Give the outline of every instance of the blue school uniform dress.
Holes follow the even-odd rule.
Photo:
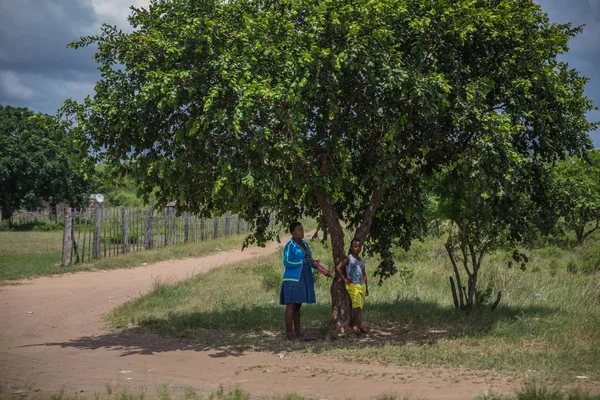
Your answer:
[[[317,269],[313,264],[306,262],[306,253],[302,247],[292,238],[284,247],[283,258],[284,269],[283,280],[280,295],[280,304],[299,303],[303,303],[312,304],[316,302],[316,298],[314,288],[314,282],[311,267]],[[312,254],[306,241],[302,241],[308,252],[312,260]]]

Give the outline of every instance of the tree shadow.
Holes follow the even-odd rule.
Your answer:
[[[370,334],[360,336],[350,333],[335,336],[328,331],[330,312],[329,305],[318,305],[302,306],[302,321],[305,336],[315,340],[303,342],[291,342],[284,340],[284,308],[276,304],[248,307],[231,308],[215,312],[171,314],[164,318],[153,318],[140,321],[137,327],[95,336],[85,336],[67,342],[43,343],[25,346],[54,346],[94,350],[99,349],[108,349],[120,352],[122,357],[135,354],[150,355],[157,353],[176,351],[189,351],[206,352],[211,357],[240,357],[250,350],[268,352],[278,354],[306,349],[317,354],[327,350],[360,346],[406,345],[431,346],[441,339],[450,339],[484,337],[493,334],[494,327],[500,324],[522,320],[525,324],[529,320],[542,318],[562,311],[541,305],[532,305],[528,307],[499,307],[492,313],[489,308],[476,310],[468,314],[435,303],[412,300],[366,305],[364,319],[370,327]]]

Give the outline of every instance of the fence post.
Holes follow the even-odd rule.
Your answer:
[[[167,209],[168,221],[168,230],[167,234],[166,243],[165,243],[167,246],[172,244],[173,240],[173,227],[175,210],[174,207],[168,207]]]
[[[128,211],[127,207],[123,207],[122,212],[122,228],[123,238],[122,249],[122,253],[127,253],[129,249],[128,228]]]
[[[77,209],[74,209],[71,214],[71,233],[72,245],[73,249],[72,254],[75,254],[75,264],[79,263],[80,258],[78,244],[79,246],[79,238],[75,239],[75,226],[77,222]],[[63,221],[66,214],[66,208],[62,208],[63,212]],[[78,233],[80,234],[80,230],[78,227]],[[78,212],[81,213],[81,210]]]
[[[152,227],[153,223],[153,211],[152,207],[148,207],[146,210],[145,232],[145,236],[144,240],[145,240],[144,246],[145,244],[145,249],[149,249],[152,248],[153,242],[153,231]]]
[[[62,260],[61,265],[66,266],[71,264],[72,235],[72,228],[71,207],[65,207],[64,218],[63,248],[62,251]]]
[[[205,234],[205,218],[203,217],[201,217],[200,226],[200,240],[203,241],[206,239]]]
[[[230,212],[227,212],[225,216],[225,235],[227,238],[230,234],[230,216],[231,216]]]
[[[190,216],[189,212],[186,211],[184,214],[184,243],[188,243],[189,237],[189,230]]]
[[[55,203],[50,203],[48,208],[48,212],[49,220],[53,222],[57,222],[58,220],[58,216],[57,209],[58,205]]]
[[[219,217],[214,217],[213,220],[213,238],[217,238],[218,236],[218,225]]]
[[[92,250],[92,258],[96,259],[100,258],[100,254],[101,254],[100,250],[101,246],[100,245],[102,220],[103,214],[103,206],[101,203],[95,202],[94,209],[94,220],[95,218],[94,225],[93,235]]]
[[[240,220],[239,215],[237,215],[236,221],[237,225],[236,230],[236,235],[240,235],[241,233],[241,218]]]

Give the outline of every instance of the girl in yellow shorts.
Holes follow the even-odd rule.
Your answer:
[[[351,243],[349,255],[336,266],[337,274],[344,280],[346,289],[348,292],[352,302],[354,327],[352,329],[357,334],[363,334],[368,332],[363,326],[361,320],[365,297],[369,295],[366,272],[365,261],[359,257],[363,243],[358,239],[353,239]]]

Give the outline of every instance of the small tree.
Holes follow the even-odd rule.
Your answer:
[[[564,226],[575,233],[578,244],[582,244],[586,238],[600,228],[600,150],[591,150],[582,157],[570,157],[563,161],[559,162],[553,170],[553,175],[556,188],[554,194],[555,200],[560,206],[560,213],[564,218]],[[585,228],[592,222],[592,227]]]
[[[254,234],[249,240],[262,243],[274,233],[267,230],[271,212],[283,224],[304,215],[318,218],[320,228],[331,240],[334,265],[346,256],[343,223],[356,237],[367,240],[367,249],[383,258],[375,273],[384,279],[394,273],[392,246],[407,248],[421,227],[423,208],[421,198],[423,173],[453,162],[482,137],[481,118],[504,114],[514,136],[502,138],[513,142],[519,153],[574,150],[589,144],[585,114],[590,105],[579,89],[583,84],[577,73],[556,62],[556,55],[565,50],[568,39],[578,31],[567,25],[553,25],[532,1],[488,1],[432,2],[428,0],[361,2],[348,0],[230,1],[155,0],[148,9],[134,9],[130,21],[135,31],[127,34],[105,25],[101,35],[82,38],[71,47],[98,45],[96,57],[103,75],[94,95],[82,104],[67,102],[63,111],[84,140],[122,173],[135,177],[140,193],[150,194],[156,186],[158,205],[176,199],[180,207],[207,215],[232,211],[253,222]],[[334,328],[346,330],[350,321],[350,301],[339,276],[331,286]],[[537,115],[553,106],[553,124]],[[569,106],[558,106],[571,93]],[[571,80],[557,79],[567,73]]]
[[[511,134],[505,130],[503,139],[502,129],[492,129],[474,145],[471,151],[463,153],[459,159],[441,172],[436,187],[441,200],[440,213],[451,222],[446,247],[455,275],[450,280],[455,306],[463,310],[468,310],[487,299],[488,294],[477,287],[479,274],[485,256],[496,250],[507,248],[513,248],[513,261],[521,262],[521,269],[525,268],[527,257],[516,249],[521,245],[530,243],[556,221],[557,208],[550,195],[552,187],[546,164],[516,152],[508,139]],[[499,291],[492,309],[497,306],[502,297]],[[499,124],[505,117],[498,115],[494,119]]]

